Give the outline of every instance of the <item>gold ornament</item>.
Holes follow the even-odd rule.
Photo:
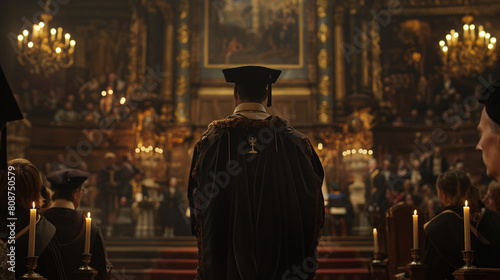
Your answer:
[[[329,77],[327,75],[323,75],[320,80],[318,88],[321,95],[328,96],[330,91],[330,85],[331,85]]]
[[[318,38],[322,43],[326,43],[330,36],[330,29],[326,24],[322,23],[319,28],[317,34]]]
[[[187,25],[185,24],[181,24],[179,28],[177,30],[177,39],[180,43],[185,44],[189,41],[190,31]]]
[[[190,65],[190,53],[188,50],[182,49],[178,54],[176,58],[176,60],[180,68],[188,68]]]
[[[178,77],[176,83],[176,95],[181,96],[185,94],[187,92],[188,88],[188,80],[186,76],[182,75]]]
[[[318,16],[319,18],[323,18],[326,17],[327,14],[328,2],[327,0],[317,0],[317,10]]]
[[[330,62],[330,59],[326,49],[321,49],[318,54],[318,66],[322,69],[326,69],[328,66]]]
[[[189,2],[187,1],[182,1],[182,2],[179,6],[179,8],[180,16],[179,16],[181,20],[187,18],[189,14],[189,8],[190,10]]]
[[[322,101],[321,105],[319,107],[318,114],[319,122],[322,123],[329,123],[330,121],[331,110],[329,105],[328,105],[327,101]]]

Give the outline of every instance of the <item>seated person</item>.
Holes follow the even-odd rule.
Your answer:
[[[82,254],[84,253],[86,222],[85,217],[81,212],[76,210],[80,204],[84,190],[81,186],[90,175],[89,173],[75,169],[68,169],[50,173],[46,176],[54,190],[52,207],[45,211],[44,217],[52,223],[57,229],[56,235],[58,240],[64,267],[67,279],[72,279],[72,272],[78,269],[83,264],[82,259]],[[107,255],[100,230],[92,220],[90,246],[91,261],[89,265],[99,272],[94,279],[99,280],[107,279],[107,273],[110,269],[110,263],[108,262]]]
[[[500,183],[496,181],[491,181],[488,186],[488,189],[482,201],[488,209],[489,209],[496,212],[500,212]]]
[[[470,181],[464,171],[451,170],[439,175],[437,182],[438,197],[444,206],[444,211],[424,225],[426,240],[424,254],[424,262],[428,267],[425,279],[455,279],[451,273],[465,265],[461,252],[464,248],[464,230],[463,211],[464,201],[468,201],[470,207],[471,247],[475,252],[473,265],[484,268],[500,268],[500,226],[500,214],[487,209],[480,200],[478,189],[471,185]]]
[[[326,216],[330,216],[332,217],[331,221],[333,222],[332,229],[332,234],[341,235],[343,236],[350,235],[351,228],[353,223],[354,216],[354,212],[353,207],[348,196],[341,192],[340,187],[338,184],[331,182],[328,188],[329,192],[327,196],[326,212]]]
[[[15,243],[15,275],[16,279],[20,278],[23,274],[27,272],[26,263],[26,259],[28,252],[30,213],[33,203],[38,210],[44,202],[41,195],[42,183],[40,175],[36,167],[29,161],[25,159],[15,159],[9,161],[8,164],[13,169],[0,171],[0,206],[1,210],[0,225],[0,235],[4,242],[7,243],[9,218],[13,217],[17,218],[15,225],[16,236]],[[56,236],[56,230],[55,226],[42,216],[37,215],[34,255],[38,256],[37,267],[34,271],[47,279],[54,280],[61,280],[70,279],[65,277],[62,261]],[[8,197],[13,197],[8,193],[13,191],[9,187],[8,181],[12,181],[11,178],[15,178],[15,216],[8,216]],[[12,247],[8,245],[9,249]]]

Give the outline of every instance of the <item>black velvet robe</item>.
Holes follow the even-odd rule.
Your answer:
[[[424,262],[428,267],[426,279],[433,280],[455,279],[451,273],[465,265],[461,251],[464,250],[464,234],[463,207],[454,207],[448,207],[440,214],[427,223],[424,227],[426,238],[424,254]],[[475,250],[474,260],[473,265],[484,268],[500,268],[500,214],[485,208],[481,208],[484,212],[481,219],[476,223],[471,220],[471,250]],[[472,230],[477,227],[477,234]]]
[[[237,116],[231,116],[225,119],[213,122],[195,146],[189,181],[188,199],[190,203],[193,235],[197,235],[199,252],[198,279],[236,280],[241,279],[292,279],[296,277],[303,279],[313,279],[317,266],[316,248],[324,218],[324,205],[321,191],[323,171],[320,161],[306,136],[296,131],[283,120],[277,117],[270,117],[265,120],[252,120]]]
[[[55,237],[56,229],[49,221],[43,217],[41,217],[36,226],[35,245],[35,256],[38,256],[37,267],[34,271],[47,279],[54,280],[61,280],[70,279],[65,276],[61,255],[58,246],[57,238]],[[27,272],[26,263],[26,258],[28,251],[29,230],[15,240],[15,252],[16,256],[15,269],[15,273],[16,279],[20,277]],[[19,218],[16,224],[16,232],[19,232],[29,225],[29,212],[24,211],[21,213],[17,213]]]
[[[80,212],[75,210],[64,208],[50,208],[44,212],[44,217],[52,223],[57,229],[56,235],[58,240],[64,267],[66,273],[67,279],[72,279],[72,272],[76,270],[83,265],[82,259],[82,255],[84,251],[85,237],[85,229],[86,225],[84,215]],[[99,272],[94,280],[102,280],[106,279],[106,274],[111,268],[107,255],[100,230],[92,221],[91,228],[90,253],[92,254],[91,261],[89,265]]]

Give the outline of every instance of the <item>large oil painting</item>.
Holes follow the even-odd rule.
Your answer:
[[[204,51],[204,68],[220,68],[224,67],[251,64],[256,64],[285,68],[303,68],[303,19],[304,9],[302,0],[205,0]]]

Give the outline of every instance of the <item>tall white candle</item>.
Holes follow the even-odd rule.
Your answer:
[[[378,236],[377,229],[375,228],[373,228],[373,232],[374,246],[374,253],[378,253],[379,251],[378,240]]]
[[[35,243],[36,223],[36,215],[35,202],[32,203],[33,207],[30,211],[30,215],[29,234],[28,253],[28,257],[34,257],[35,247]]]
[[[90,212],[88,212],[88,214],[86,218],[86,230],[85,241],[84,254],[89,254],[90,250],[90,239],[91,227],[91,223]]]
[[[463,207],[464,211],[464,233],[465,251],[469,251],[471,250],[470,237],[470,226],[469,213],[469,209],[467,199],[465,202],[465,206]]]
[[[413,247],[414,249],[418,249],[418,219],[417,210],[414,210],[413,219]]]

